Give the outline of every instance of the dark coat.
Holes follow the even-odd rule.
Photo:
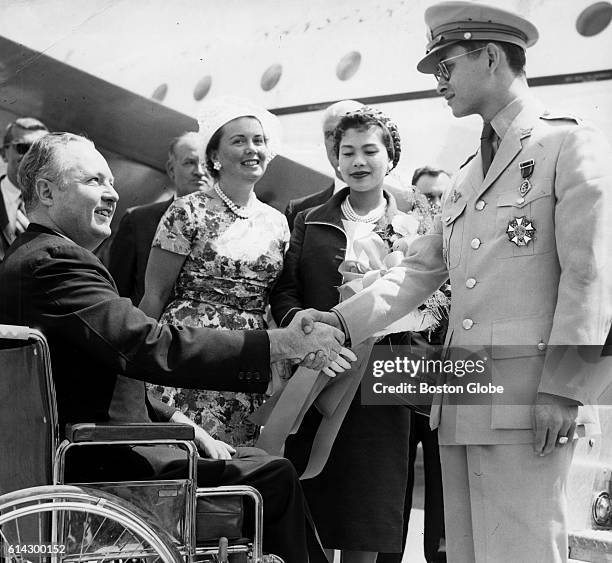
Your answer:
[[[145,273],[152,242],[159,222],[171,203],[172,199],[131,208],[126,211],[122,218],[117,232],[112,242],[109,255],[108,268],[117,286],[119,294],[123,297],[129,297],[135,305],[139,304],[144,294]]]
[[[388,552],[400,552],[402,548],[402,522],[408,471],[408,451],[410,420],[410,409],[402,406],[362,406],[358,391],[341,426],[328,460],[322,472],[313,479],[301,481],[324,547],[342,549]],[[273,290],[270,301],[274,318],[281,326],[287,325],[299,309],[311,307],[327,311],[339,302],[338,288],[342,280],[337,268],[345,258],[347,240],[342,223],[341,203],[348,193],[346,187],[321,206],[297,214],[281,277]],[[286,441],[285,454],[294,464],[299,473],[304,470],[321,416],[314,407],[307,412],[299,431]],[[387,194],[388,202],[387,219],[398,213],[393,197]],[[403,335],[393,335],[395,343],[402,342]]]
[[[31,224],[27,231],[17,238],[0,267],[0,323],[32,326],[42,330],[49,342],[61,425],[72,422],[147,422],[149,418],[144,381],[174,386],[218,390],[264,392],[269,378],[269,339],[264,331],[219,331],[212,329],[162,326],[138,309],[127,299],[119,297],[111,275],[94,254],[41,225]]]
[[[298,213],[326,203],[334,194],[335,186],[333,182],[330,187],[310,195],[301,198],[290,200],[285,211],[285,215],[289,225],[290,230],[293,230],[295,219]]]

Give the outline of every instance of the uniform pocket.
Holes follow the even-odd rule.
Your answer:
[[[534,189],[522,198],[517,190],[499,194],[497,201],[496,226],[496,237],[500,243],[500,250],[497,254],[498,258],[510,258],[548,253],[554,249],[554,199],[549,191],[544,189],[538,190]],[[545,183],[550,184],[551,179],[544,179]]]

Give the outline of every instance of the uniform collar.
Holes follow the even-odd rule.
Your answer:
[[[500,140],[504,138],[514,120],[525,110],[532,107],[539,106],[538,102],[529,96],[519,96],[513,100],[498,112],[491,121],[492,126]]]

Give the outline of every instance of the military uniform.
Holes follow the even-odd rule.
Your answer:
[[[432,410],[432,427],[438,426],[443,476],[446,531],[448,559],[454,563],[567,561],[567,534],[565,526],[564,486],[573,451],[572,443],[542,458],[533,452],[532,407],[539,391],[581,402],[578,421],[587,432],[596,430],[597,420],[593,405],[611,377],[578,353],[559,360],[552,345],[603,345],[612,320],[612,149],[601,133],[569,114],[547,112],[533,99],[519,96],[499,112],[490,123],[501,141],[485,177],[480,150],[461,169],[443,205],[440,234],[418,238],[406,263],[363,292],[334,308],[340,315],[354,345],[416,305],[450,276],[453,295],[446,344],[454,348],[492,346],[491,375],[493,384],[505,387],[503,395],[491,395],[485,405],[450,404],[449,396],[439,397]],[[486,11],[459,20],[469,20],[470,28],[455,35],[447,20],[442,23],[451,42],[477,30],[486,38],[486,28],[501,10]],[[468,2],[448,3],[461,5],[463,11],[472,9]],[[431,50],[440,49],[440,42],[433,37]],[[501,23],[494,33],[503,33]],[[427,73],[431,60],[424,63]]]

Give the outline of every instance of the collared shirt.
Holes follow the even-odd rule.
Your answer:
[[[532,101],[529,97],[517,97],[498,112],[491,121],[491,124],[500,141],[502,140],[515,119]]]
[[[15,233],[16,223],[16,216],[21,196],[21,190],[12,183],[7,176],[2,176],[0,179],[0,189],[3,198],[8,219],[9,229],[11,233]]]
[[[343,180],[339,179],[336,175],[334,178],[334,189],[333,193],[334,195],[340,191],[341,190],[347,187],[347,183]]]

